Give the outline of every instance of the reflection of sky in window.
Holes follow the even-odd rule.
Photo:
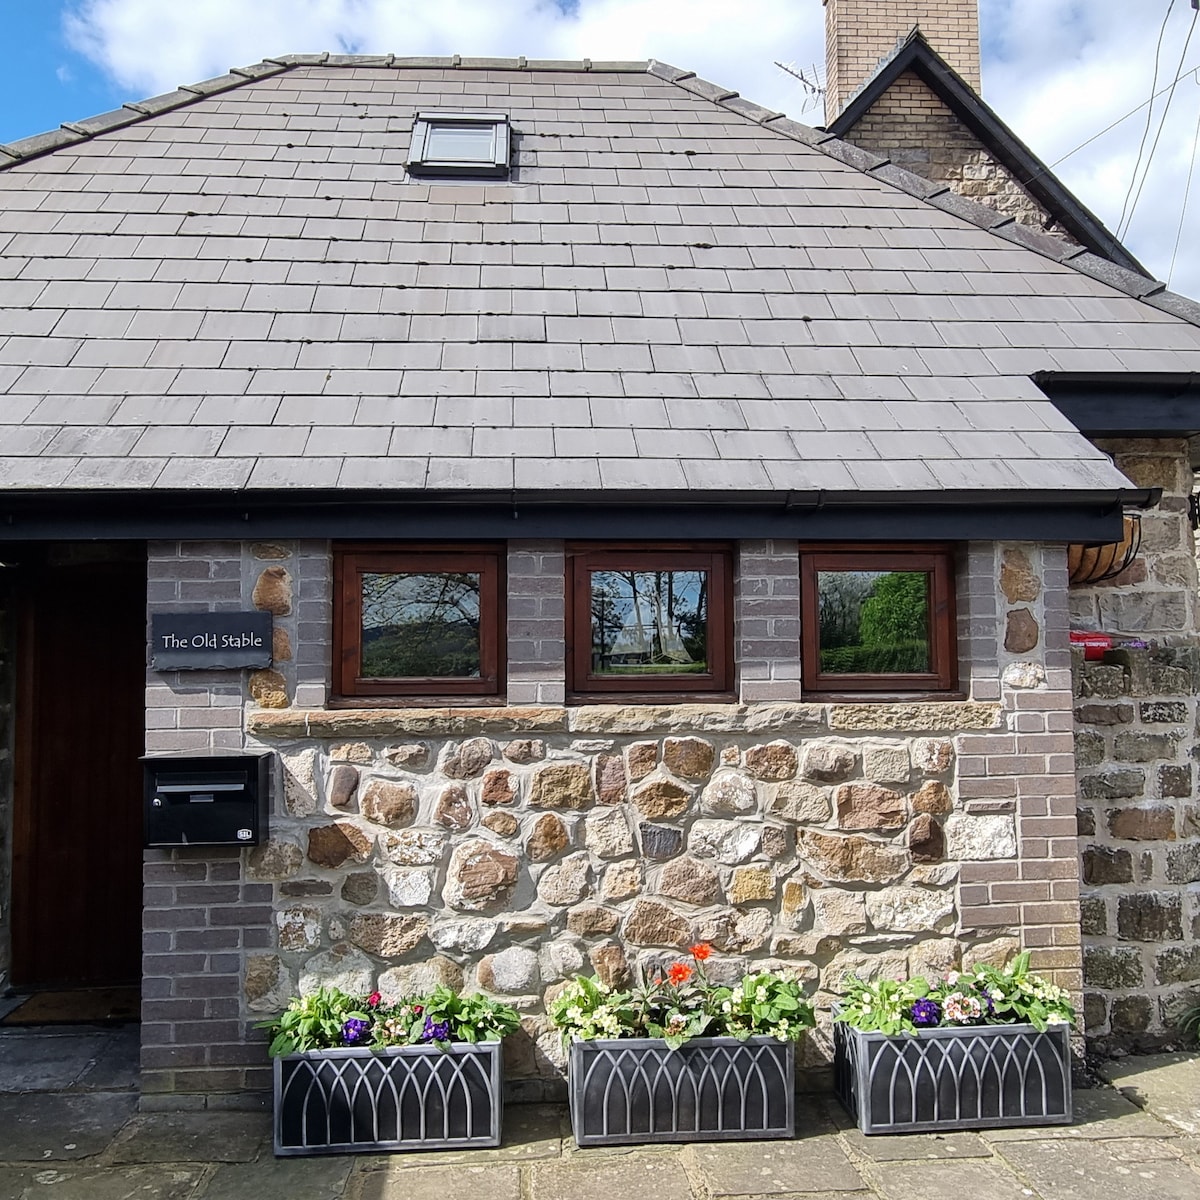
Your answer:
[[[428,160],[442,162],[459,162],[490,163],[493,158],[494,126],[490,125],[430,121],[423,157]]]
[[[362,623],[364,630],[376,630],[393,626],[432,621],[459,622],[477,625],[479,617],[479,574],[401,574],[363,573],[362,578]]]

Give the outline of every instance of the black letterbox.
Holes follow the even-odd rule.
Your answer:
[[[256,846],[267,836],[270,753],[254,754],[144,756],[144,782],[145,846],[150,848],[202,845]]]

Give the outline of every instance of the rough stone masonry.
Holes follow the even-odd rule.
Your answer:
[[[262,1034],[252,1023],[324,982],[399,995],[443,982],[504,996],[523,1012],[524,1034],[511,1043],[508,1073],[532,1097],[561,1087],[561,1050],[544,1014],[547,1000],[578,970],[621,983],[708,940],[716,949],[711,970],[730,978],[757,964],[795,970],[824,1005],[847,970],[872,975],[943,971],[974,960],[1005,961],[1022,943],[1034,949],[1036,966],[1077,992],[1081,983],[1065,558],[1060,549],[974,542],[963,548],[957,577],[962,698],[912,703],[805,703],[800,700],[796,544],[748,541],[739,546],[735,607],[741,698],[736,704],[562,705],[561,545],[509,543],[510,588],[544,595],[533,637],[515,635],[510,612],[510,703],[489,708],[329,708],[330,551],[327,542],[167,543],[150,545],[150,610],[256,607],[275,615],[276,663],[266,671],[149,673],[148,749],[266,748],[279,753],[270,841],[252,851],[147,853],[143,1087],[148,1104],[176,1105],[186,1093],[229,1102],[269,1081]],[[810,1061],[828,1055],[827,1027],[810,1040]]]

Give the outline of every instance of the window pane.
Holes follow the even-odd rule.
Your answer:
[[[361,575],[362,601],[361,676],[367,678],[480,677],[480,575],[476,573],[429,573],[365,573]]]
[[[430,122],[423,158],[427,160],[439,162],[462,162],[491,164],[494,158],[493,146],[494,126],[490,124],[442,123]]]
[[[625,571],[605,570],[590,572],[590,589],[592,644],[591,668],[594,675],[707,674],[708,571]]]
[[[930,576],[924,571],[818,571],[820,670],[826,674],[917,674],[931,671],[929,636]]]

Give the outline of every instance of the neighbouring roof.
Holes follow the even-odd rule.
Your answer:
[[[899,78],[911,71],[927,84],[992,157],[1005,167],[1013,179],[1080,245],[1115,264],[1148,277],[1149,273],[1087,207],[1078,199],[982,99],[979,95],[930,45],[916,27],[882,63],[827,129],[838,138],[845,138]]]
[[[0,333],[0,484],[9,496],[116,493],[578,498],[713,498],[828,505],[874,498],[1109,504],[1129,484],[1030,381],[1034,372],[1200,372],[1200,308],[1150,280],[1028,229],[844,143],[665,64],[288,56],[0,149]],[[422,183],[405,178],[410,125],[416,108],[496,108],[512,118],[516,168],[506,183]]]

